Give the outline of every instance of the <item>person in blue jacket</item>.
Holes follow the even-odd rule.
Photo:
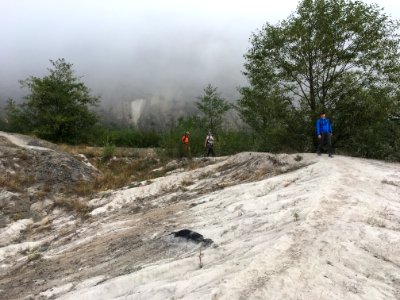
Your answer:
[[[332,157],[332,142],[331,144],[332,136],[332,128],[330,120],[326,118],[326,116],[325,112],[320,113],[320,117],[316,122],[316,133],[318,137],[319,141],[319,143],[317,151],[318,155],[321,155],[321,150],[325,143],[327,143],[329,157]]]

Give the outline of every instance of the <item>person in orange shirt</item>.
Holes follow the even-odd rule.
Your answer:
[[[187,130],[184,135],[182,137],[183,152],[184,156],[189,157],[190,157],[190,149],[189,136],[190,134]]]

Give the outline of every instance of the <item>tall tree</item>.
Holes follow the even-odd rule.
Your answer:
[[[5,121],[5,128],[7,131],[25,133],[29,132],[31,128],[30,124],[30,120],[28,117],[21,108],[17,105],[13,99],[8,99],[5,109],[6,114]]]
[[[89,89],[74,73],[72,64],[66,62],[65,59],[59,59],[55,61],[50,60],[53,67],[48,69],[49,75],[40,78],[32,76],[20,82],[22,87],[26,87],[30,90],[30,94],[25,97],[26,101],[21,108],[24,116],[30,120],[30,126],[32,131],[41,137],[58,142],[77,142],[96,122],[97,118],[94,112],[90,111],[89,107],[98,104],[98,97],[92,96]]]
[[[200,100],[196,102],[197,108],[203,113],[207,127],[214,132],[221,127],[222,123],[222,118],[225,113],[231,108],[231,105],[221,96],[216,87],[214,87],[209,83],[204,89],[204,94],[197,98]]]
[[[388,111],[393,109],[400,81],[399,38],[397,33],[399,22],[392,20],[375,5],[369,5],[360,1],[338,0],[302,0],[295,12],[285,20],[276,25],[267,24],[259,31],[252,35],[251,40],[252,46],[246,55],[245,74],[249,81],[249,86],[241,89],[242,97],[239,102],[239,110],[244,120],[257,129],[252,123],[256,122],[259,127],[277,118],[284,121],[289,127],[292,122],[308,124],[303,136],[312,136],[314,120],[320,111],[325,110],[335,117],[336,122],[351,122],[345,108],[347,103],[360,102],[359,109],[368,110],[371,106],[362,98],[372,90],[373,102],[382,103]],[[279,113],[288,109],[298,117],[301,111],[301,117],[294,122],[289,113],[286,118],[280,118]],[[272,117],[264,114],[265,106],[276,111]],[[336,131],[337,139],[346,138],[345,133]],[[380,101],[379,90],[389,101]],[[249,116],[249,109],[255,115]],[[364,119],[369,123],[374,120]]]

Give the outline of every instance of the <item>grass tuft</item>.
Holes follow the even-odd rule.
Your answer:
[[[63,197],[56,199],[54,202],[54,207],[61,207],[67,210],[67,211],[71,211],[76,213],[80,216],[85,218],[89,217],[90,208],[89,207],[86,203],[77,199],[68,199],[64,197]]]
[[[0,175],[0,186],[9,191],[14,192],[22,192],[24,191],[26,186],[30,186],[34,184],[35,180],[34,176],[29,176],[25,174],[18,173],[12,174],[6,174],[8,173]]]

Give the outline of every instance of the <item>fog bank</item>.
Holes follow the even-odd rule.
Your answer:
[[[139,120],[138,111],[147,111],[143,107],[159,107],[173,114],[190,107],[208,83],[216,86],[225,98],[233,102],[239,97],[237,88],[247,83],[242,73],[244,60],[243,56],[250,46],[249,39],[252,33],[261,28],[266,22],[275,23],[288,17],[296,8],[298,0],[290,0],[282,2],[256,0],[182,1],[176,0],[168,1],[88,0],[84,1],[2,0],[0,12],[0,33],[2,44],[0,51],[0,104],[10,97],[18,101],[28,92],[20,89],[18,81],[29,76],[44,76],[50,66],[49,59],[63,58],[74,65],[74,70],[91,89],[94,95],[101,96],[102,110],[123,119]],[[380,3],[395,15],[400,5],[385,1],[373,1]],[[143,99],[140,109],[134,108],[137,99]]]

